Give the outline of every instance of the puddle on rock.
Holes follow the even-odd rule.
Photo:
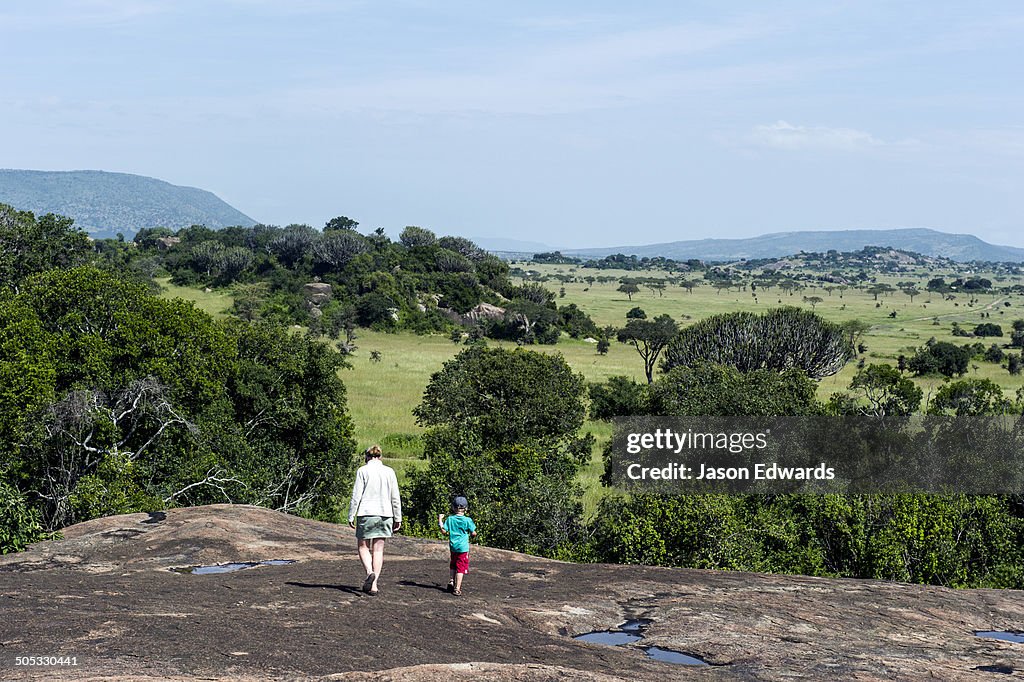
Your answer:
[[[185,574],[200,575],[227,573],[267,565],[284,565],[296,563],[296,560],[268,560],[257,562],[242,562],[205,566],[180,567],[168,569],[174,572]]]
[[[639,618],[627,620],[615,629],[588,633],[575,636],[573,639],[590,643],[612,646],[620,646],[635,643],[645,638],[641,631],[654,621],[650,619]],[[704,666],[711,665],[701,659],[690,655],[656,646],[642,647],[649,658],[662,662],[683,665],[693,665]]]
[[[1014,668],[1004,665],[987,665],[985,666],[978,666],[973,669],[975,670],[985,672],[1003,674],[1014,674]]]
[[[640,635],[627,632],[613,631],[599,631],[576,636],[574,639],[586,642],[611,646],[617,646],[632,643],[640,640],[644,637]]]
[[[985,638],[989,638],[1016,643],[1024,643],[1024,632],[1010,631],[976,631],[974,636]]]
[[[708,663],[699,658],[679,652],[654,646],[644,648],[650,658],[663,662],[686,665],[709,665]]]

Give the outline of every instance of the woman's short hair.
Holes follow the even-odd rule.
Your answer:
[[[365,457],[379,457],[383,454],[380,446],[375,444],[366,449],[364,453]]]

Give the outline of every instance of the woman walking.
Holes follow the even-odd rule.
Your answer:
[[[349,526],[356,529],[358,556],[367,574],[361,589],[371,595],[376,595],[378,591],[378,581],[382,570],[385,540],[400,528],[402,519],[400,495],[397,478],[393,469],[383,464],[381,460],[382,450],[377,444],[365,450],[365,464],[358,469],[353,488],[348,520]]]

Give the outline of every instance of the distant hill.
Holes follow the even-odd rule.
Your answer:
[[[496,237],[472,237],[473,241],[478,245],[486,250],[494,252],[515,253],[531,253],[549,251],[553,249],[549,246],[540,242],[530,241],[526,241],[508,238]]]
[[[178,186],[157,179],[131,174],[88,170],[61,172],[0,169],[0,202],[38,214],[53,213],[74,218],[76,226],[98,237],[109,237],[121,232],[129,237],[142,228],[162,226],[177,229],[196,224],[217,228],[235,225],[250,226],[256,222],[211,193],[197,188]]]
[[[693,258],[710,261],[732,261],[740,259],[778,258],[802,252],[825,252],[829,250],[852,252],[868,246],[888,247],[961,262],[975,261],[1024,262],[1024,249],[990,244],[972,235],[946,233],[924,228],[876,230],[805,231],[773,233],[746,239],[711,239],[680,241],[659,244],[586,249],[561,249],[563,254],[587,257],[602,257],[617,253],[649,257],[660,256],[681,260]]]

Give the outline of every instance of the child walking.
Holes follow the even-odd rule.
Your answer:
[[[468,508],[468,500],[462,496],[456,496],[453,501],[451,513],[447,518],[442,514],[438,514],[438,522],[440,529],[449,536],[451,577],[446,590],[458,597],[462,595],[461,587],[464,575],[469,572],[469,539],[477,535],[476,526],[472,519],[465,514]]]

